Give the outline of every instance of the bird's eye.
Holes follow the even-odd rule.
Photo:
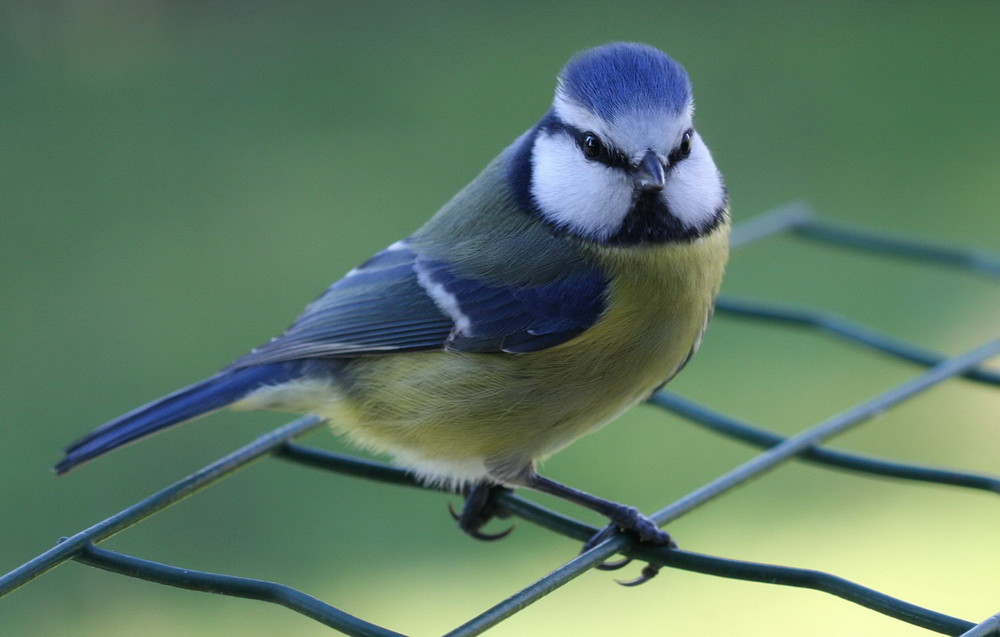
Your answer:
[[[688,129],[684,134],[678,149],[681,158],[685,158],[690,155],[692,147],[692,131]]]
[[[582,138],[580,143],[584,156],[588,159],[593,160],[599,158],[604,151],[604,146],[598,137],[591,133],[587,133]]]

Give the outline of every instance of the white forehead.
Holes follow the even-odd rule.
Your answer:
[[[631,155],[640,155],[650,148],[659,152],[666,154],[676,146],[684,132],[692,127],[693,115],[693,105],[690,101],[679,113],[664,109],[635,111],[620,115],[610,120],[606,120],[566,95],[562,90],[557,90],[553,105],[554,112],[561,121],[582,131],[593,132],[604,140]]]

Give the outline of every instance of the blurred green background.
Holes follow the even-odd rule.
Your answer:
[[[808,200],[828,218],[1000,253],[1000,3],[929,3],[335,3],[55,1],[0,4],[0,270],[3,365],[0,369],[0,573],[289,419],[279,414],[220,414],[109,456],[59,480],[48,470],[64,444],[117,414],[202,377],[278,332],[323,288],[366,256],[413,230],[548,107],[555,73],[574,51],[614,39],[640,40],[663,48],[686,66],[695,84],[699,126],[728,181],[737,222],[791,200]],[[269,460],[107,542],[105,547],[181,566],[281,581],[407,635],[439,635],[564,562],[579,546],[523,524],[504,542],[483,545],[460,534],[445,511],[446,496],[368,484]],[[755,482],[670,526],[685,549],[826,570],[934,609],[977,621],[999,610],[1000,504],[997,495],[871,479],[795,464]],[[669,571],[639,589],[618,588],[607,573],[587,574],[492,631],[497,635],[923,635],[928,633],[822,594]],[[775,238],[734,254],[724,289],[730,294],[828,309],[940,351],[955,353],[996,336],[1000,304],[997,283],[960,273]],[[718,318],[698,356],[670,389],[767,427],[792,433],[914,375],[918,371],[814,334]],[[330,631],[280,607],[169,589],[70,563],[0,601],[0,633],[7,635],[326,635]],[[652,511],[752,456],[754,452],[645,406],[546,462],[548,476]],[[1000,392],[954,381],[837,440],[837,446],[896,458],[994,473],[1000,471]],[[340,450],[343,444],[324,431],[309,441]],[[596,523],[597,517],[540,497],[540,501]]]

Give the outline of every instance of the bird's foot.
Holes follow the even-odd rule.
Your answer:
[[[485,541],[494,541],[506,537],[514,529],[515,525],[496,533],[487,533],[479,530],[494,518],[508,518],[510,514],[496,503],[496,494],[510,489],[491,483],[478,483],[469,489],[466,495],[465,503],[460,513],[456,513],[450,502],[448,506],[452,517],[456,520],[463,531],[474,538]]]
[[[678,548],[676,544],[668,533],[658,528],[654,522],[633,507],[621,506],[611,512],[609,516],[611,523],[588,540],[584,545],[581,552],[584,552],[598,545],[622,531],[633,534],[642,542],[658,545],[663,545],[673,548]],[[647,564],[642,570],[640,576],[632,580],[625,581],[617,580],[622,586],[636,586],[654,578],[660,569],[659,565]],[[631,563],[632,559],[627,557],[617,561],[609,561],[595,566],[600,570],[618,570]]]

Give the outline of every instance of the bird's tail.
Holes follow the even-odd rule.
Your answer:
[[[280,384],[300,375],[293,366],[286,363],[274,363],[235,369],[227,369],[209,378],[170,394],[108,422],[70,445],[65,451],[65,456],[55,467],[56,473],[61,475],[81,464],[116,448],[171,426],[205,415],[235,402],[262,386]]]

